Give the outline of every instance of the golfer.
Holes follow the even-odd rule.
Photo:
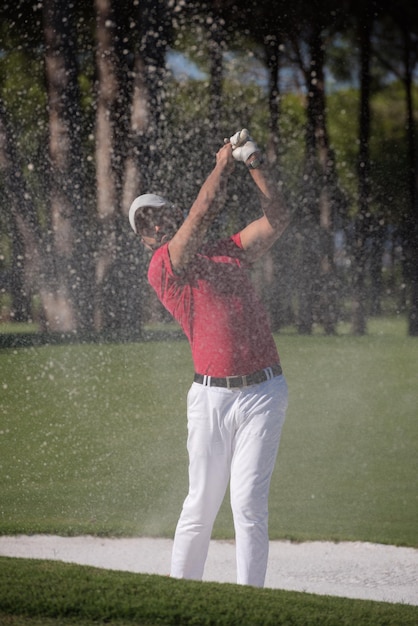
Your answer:
[[[132,227],[152,253],[148,271],[148,280],[162,303],[182,327],[190,343],[195,372],[187,400],[189,472],[189,488],[175,532],[171,568],[171,577],[201,580],[214,522],[229,483],[236,541],[237,583],[262,587],[265,580],[268,555],[268,500],[270,483],[287,406],[287,387],[266,312],[259,300],[251,283],[248,270],[278,239],[288,225],[288,213],[276,186],[265,171],[260,150],[244,128],[227,140],[217,153],[215,166],[204,183],[186,218],[166,198],[153,194],[145,194],[135,199],[130,208],[129,219]],[[205,236],[212,222],[224,205],[228,181],[237,161],[244,163],[258,188],[263,215],[229,238],[212,243],[205,242]]]

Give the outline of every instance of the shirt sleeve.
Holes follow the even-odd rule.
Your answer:
[[[148,281],[155,291],[158,297],[162,301],[164,301],[164,297],[170,287],[171,282],[175,281],[175,275],[172,267],[168,249],[168,243],[162,246],[153,254],[148,271]]]
[[[243,248],[241,240],[241,236],[240,232],[237,233],[231,236],[231,240],[242,250],[243,250]]]
[[[148,280],[150,284],[156,292],[160,300],[167,306],[167,301],[176,289],[176,286],[183,285],[199,275],[200,265],[200,255],[197,253],[195,261],[191,262],[189,267],[184,274],[176,274],[172,267],[167,243],[156,250],[151,260],[148,272]],[[237,259],[244,267],[250,265],[246,262],[245,253],[242,246],[240,233],[238,232],[228,238],[215,243],[207,244],[202,251],[203,255],[214,256],[224,256]]]

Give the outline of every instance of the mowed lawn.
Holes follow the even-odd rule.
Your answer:
[[[185,403],[193,372],[188,344],[183,339],[126,344],[91,344],[5,349],[0,352],[0,534],[43,532],[65,534],[100,533],[123,535],[172,536],[187,486],[187,467]],[[379,320],[370,323],[368,336],[299,336],[289,331],[276,337],[290,392],[290,403],[271,489],[270,508],[270,538],[357,540],[418,546],[418,339],[407,337],[404,320]],[[233,526],[227,497],[215,524],[214,537],[232,538]]]

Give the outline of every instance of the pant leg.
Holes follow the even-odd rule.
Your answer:
[[[268,501],[270,482],[275,463],[287,405],[287,385],[283,376],[257,386],[257,392],[244,394],[240,409],[241,422],[237,431],[231,471],[231,504],[233,512],[236,538],[237,583],[263,587],[267,566],[269,542],[268,531]]]
[[[230,476],[231,438],[225,425],[225,416],[232,398],[221,391],[194,383],[188,393],[188,440],[187,445],[189,456],[189,491],[184,503],[175,534],[172,556],[171,577],[201,580],[209,546],[213,525],[226,491]]]

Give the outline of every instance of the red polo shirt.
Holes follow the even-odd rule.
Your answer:
[[[164,306],[180,324],[190,343],[196,373],[219,377],[249,374],[279,362],[279,356],[270,328],[266,311],[259,300],[248,275],[239,233],[228,239],[206,245],[182,275],[174,274],[169,257],[168,244],[163,245],[153,254],[148,271],[148,279]]]

